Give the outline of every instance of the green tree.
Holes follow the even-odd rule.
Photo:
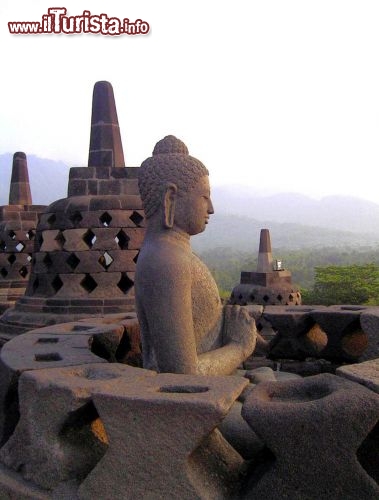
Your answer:
[[[328,305],[337,304],[379,304],[379,266],[373,263],[361,265],[337,266],[336,265],[320,267],[315,267],[315,280],[313,290],[306,292],[303,296],[303,303],[308,303]]]

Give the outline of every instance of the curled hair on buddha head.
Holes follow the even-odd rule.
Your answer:
[[[139,189],[146,217],[147,218],[151,217],[158,209],[162,202],[162,198],[168,183],[172,183],[176,185],[178,189],[178,196],[194,187],[201,177],[210,174],[205,166],[197,159],[189,155],[188,149],[184,143],[172,135],[169,135],[157,143],[154,148],[152,157],[145,160],[141,165],[138,176]]]

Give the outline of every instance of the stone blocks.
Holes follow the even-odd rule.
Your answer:
[[[0,450],[0,461],[9,468],[0,467],[0,483],[2,490],[18,498],[66,498],[82,500],[90,498],[189,498],[210,499],[288,498],[299,500],[377,498],[379,491],[377,469],[378,463],[379,395],[357,383],[330,374],[291,380],[266,382],[268,369],[254,371],[254,389],[241,377],[212,377],[156,373],[117,363],[127,357],[128,348],[137,340],[132,328],[136,323],[135,315],[117,315],[67,324],[57,324],[16,337],[3,347],[0,366],[1,400],[0,423],[5,431]],[[228,420],[242,391],[246,396],[242,412],[247,423],[259,438],[261,450],[247,469],[246,464],[216,428]],[[340,368],[340,374],[376,390],[376,366],[373,361]],[[11,418],[15,419],[16,426],[6,427]]]
[[[33,256],[33,266],[28,276],[29,280],[24,296],[18,301],[13,310],[7,311],[0,320],[0,327],[5,338],[51,323],[72,321],[92,315],[100,316],[109,313],[130,311],[134,309],[134,275],[140,247],[145,233],[145,219],[139,196],[133,195],[125,195],[115,196],[79,196],[59,200],[50,205],[42,216],[35,232],[36,247]],[[55,299],[55,305],[51,306],[50,299]]]
[[[139,195],[136,173],[138,168],[128,167],[120,168],[88,166],[90,167],[75,167],[70,169],[68,189],[68,196],[107,195]]]
[[[379,494],[379,486],[360,464],[357,459],[357,450],[379,420],[379,395],[359,385],[329,374],[324,374],[299,380],[272,383],[268,382],[257,385],[248,395],[243,408],[242,414],[252,428],[263,441],[273,455],[261,469],[259,473],[250,477],[241,498],[262,498],[266,499],[289,498],[293,500],[314,500],[334,498],[339,500],[363,498],[368,499],[377,499]],[[379,464],[379,458],[377,454],[375,463]]]
[[[46,207],[38,205],[10,205],[0,207],[0,313],[4,312],[7,308],[11,307],[24,293],[30,276],[31,270],[32,255],[34,251],[36,230],[39,215]]]
[[[297,305],[301,304],[301,295],[299,290],[292,285],[285,284],[281,283],[280,286],[274,284],[271,286],[261,286],[254,284],[241,283],[233,289],[230,299],[230,304],[247,305],[251,304],[272,305]]]
[[[375,326],[371,328],[371,339],[368,334],[369,325],[376,325],[375,315],[370,307],[370,313],[366,313],[367,307],[359,306],[340,305],[342,306],[324,306],[266,307],[262,316],[278,332],[275,338],[270,343],[270,357],[277,359],[285,358],[300,359],[312,357],[351,362],[370,357],[377,357],[379,353],[375,346]]]
[[[361,326],[363,330],[367,336],[368,341],[368,345],[366,349],[360,357],[361,361],[379,358],[379,307],[370,307],[363,310],[360,316],[360,320]]]
[[[125,166],[121,137],[112,85],[106,81],[99,81],[94,85],[93,95],[91,124],[90,145],[88,166],[100,166],[123,167]]]
[[[9,198],[9,205],[32,205],[32,200],[29,179],[26,155],[22,152],[16,152],[13,157],[12,173],[11,180]]]
[[[20,378],[19,387],[20,411],[20,419],[14,433],[0,451],[0,459],[5,465],[16,470],[22,470],[23,477],[46,489],[52,489],[60,483],[71,479],[82,480],[103,456],[108,446],[108,436],[90,397],[93,390],[110,390],[112,386],[124,380],[126,385],[131,384],[138,387],[146,377],[152,376],[151,372],[125,365],[107,364],[91,364],[66,368],[43,369],[25,372]]]
[[[106,391],[100,389],[94,395],[94,402],[108,435],[109,447],[104,456],[79,487],[79,497],[86,500],[95,496],[102,498],[123,499],[125,495],[131,498],[174,498],[189,499],[221,498],[230,497],[237,485],[237,480],[242,470],[243,460],[214,429],[221,421],[245,386],[247,381],[238,377],[210,377],[168,374],[160,374],[155,377],[146,378],[137,386],[123,381]]]
[[[344,365],[337,368],[336,373],[341,376],[361,384],[367,387],[373,391],[379,394],[379,358],[371,360],[356,364],[348,365]]]
[[[11,434],[18,419],[18,381],[20,374],[26,371],[50,368],[59,368],[68,366],[121,361],[137,367],[142,365],[140,346],[139,328],[134,314],[109,316],[105,320],[96,320],[59,324],[31,331],[26,334],[19,335],[5,344],[1,352],[0,367],[0,443],[6,441]]]

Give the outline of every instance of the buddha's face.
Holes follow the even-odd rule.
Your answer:
[[[195,186],[188,192],[181,193],[176,199],[174,223],[176,227],[190,235],[194,235],[204,231],[210,215],[214,213],[214,211],[210,195],[209,177],[206,175],[201,177]]]

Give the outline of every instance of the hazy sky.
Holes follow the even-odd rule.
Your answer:
[[[317,196],[332,194],[354,195],[379,202],[379,189],[376,181],[379,162],[379,2],[375,0],[238,0],[234,2],[223,0],[130,0],[84,1],[0,0],[0,56],[1,60],[0,99],[0,153],[20,151],[67,162],[71,165],[87,165],[92,92],[95,81],[108,80],[113,84],[127,165],[137,166],[150,154],[156,142],[167,134],[174,134],[186,143],[192,155],[203,161],[210,170],[212,184],[242,184],[265,189],[300,192]],[[8,30],[8,21],[41,21],[48,7],[65,7],[69,16],[78,16],[88,9],[92,14],[146,21],[150,26],[149,35],[113,37],[93,34],[59,35],[11,35]]]

